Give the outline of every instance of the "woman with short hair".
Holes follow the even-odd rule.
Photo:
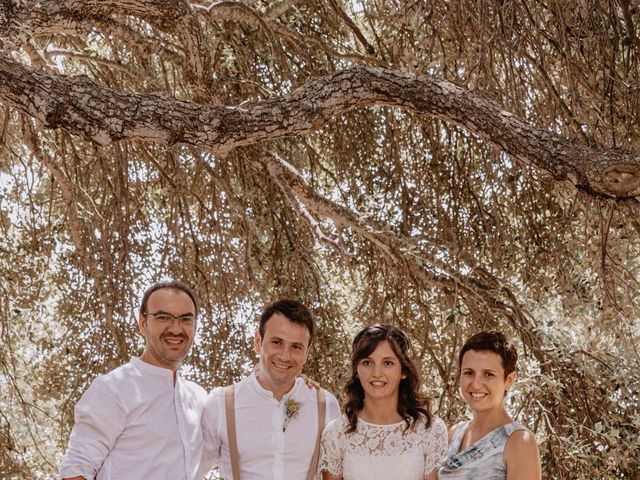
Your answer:
[[[511,419],[504,407],[504,397],[513,386],[516,375],[517,352],[513,344],[500,332],[481,332],[468,339],[459,353],[459,373],[461,394],[473,414],[472,420],[461,423],[451,428],[449,434],[450,444],[447,456],[439,472],[439,480],[541,480],[540,459],[535,437],[527,428]]]

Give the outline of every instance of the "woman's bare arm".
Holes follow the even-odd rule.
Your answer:
[[[526,430],[520,430],[511,434],[505,446],[504,455],[504,461],[507,472],[507,480],[541,480],[541,470],[539,453],[536,441],[534,435],[530,432]]]

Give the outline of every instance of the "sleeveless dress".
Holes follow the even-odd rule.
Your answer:
[[[457,428],[452,439],[447,455],[439,471],[439,480],[506,480],[507,474],[503,460],[504,448],[509,437],[515,431],[526,429],[523,425],[513,422],[502,426],[492,431],[471,445],[463,451],[459,451],[466,430],[469,424],[468,420]]]
[[[372,424],[359,419],[354,433],[344,433],[349,422],[344,414],[331,422],[323,431],[321,449],[320,470],[341,477],[345,480],[422,480],[434,470],[438,468],[447,450],[447,427],[440,418],[433,416],[431,425],[426,429],[424,417],[419,419],[415,426],[405,432],[406,421],[387,425]]]

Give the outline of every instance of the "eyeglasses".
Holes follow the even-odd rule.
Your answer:
[[[195,316],[191,314],[184,315],[180,316],[176,316],[169,313],[163,312],[156,313],[143,313],[144,317],[152,316],[161,324],[165,325],[169,325],[173,323],[174,319],[177,319],[181,325],[189,326],[195,324]]]

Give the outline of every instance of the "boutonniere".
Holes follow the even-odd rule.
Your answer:
[[[299,413],[305,402],[300,402],[293,398],[286,399],[284,406],[284,410],[285,416],[283,424],[283,432],[285,431],[288,424],[291,420],[298,416]]]

